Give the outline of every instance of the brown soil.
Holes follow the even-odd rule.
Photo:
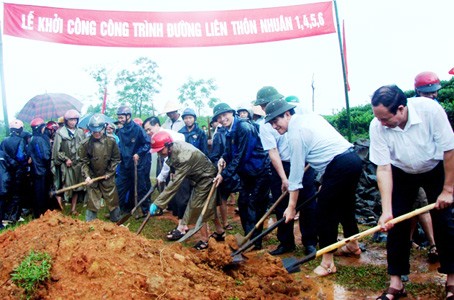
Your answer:
[[[39,288],[37,298],[46,299],[313,299],[315,284],[311,278],[299,283],[282,267],[281,259],[270,256],[264,251],[247,253],[247,264],[231,265],[231,251],[227,243],[217,243],[211,238],[208,251],[198,251],[184,247],[178,243],[165,243],[160,240],[150,240],[132,233],[126,228],[98,220],[88,223],[65,216],[58,212],[48,212],[44,216],[14,230],[0,234],[0,299],[20,299],[23,291],[10,280],[10,274],[31,251],[47,252],[52,258],[51,280]]]

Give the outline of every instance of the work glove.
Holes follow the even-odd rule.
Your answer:
[[[159,208],[156,204],[152,203],[150,206],[149,211],[152,216],[156,214]]]

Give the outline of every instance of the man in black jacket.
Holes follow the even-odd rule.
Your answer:
[[[51,173],[50,169],[51,157],[51,150],[49,137],[44,134],[45,126],[46,125],[43,119],[39,118],[36,118],[32,120],[30,124],[33,130],[32,138],[29,145],[28,150],[31,162],[31,173],[33,180],[34,201],[33,206],[33,214],[34,218],[39,218],[47,209],[51,208],[50,204],[49,193],[51,181]]]
[[[150,142],[149,136],[145,133],[144,129],[131,120],[132,113],[131,108],[127,106],[120,106],[117,111],[118,121],[123,126],[119,129],[118,134],[120,141],[119,147],[121,156],[121,161],[116,182],[119,198],[120,209],[122,214],[129,213],[134,206],[135,188],[134,184],[135,172],[135,164],[137,164],[137,195],[138,199],[143,198],[151,187],[151,182],[149,177],[151,165]],[[151,200],[146,200],[141,206],[143,215],[147,214]]]

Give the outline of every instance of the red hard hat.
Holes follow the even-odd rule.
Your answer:
[[[65,121],[66,120],[73,119],[80,119],[80,115],[78,111],[74,109],[71,109],[67,111],[66,112],[64,116]]]
[[[142,126],[143,122],[143,120],[137,117],[138,118],[135,118],[133,119],[134,123],[135,123],[140,126]]]
[[[418,74],[415,78],[415,84],[414,84],[416,92],[430,93],[435,92],[441,89],[440,81],[438,77],[435,73],[431,72],[423,72]]]
[[[162,149],[168,145],[173,142],[173,141],[169,133],[165,131],[160,131],[154,135],[153,136],[151,142],[151,149],[153,153],[161,151]]]
[[[30,126],[33,127],[37,127],[44,124],[45,123],[43,119],[38,117],[39,118],[35,118],[30,122]]]
[[[48,121],[46,124],[46,128],[49,130],[57,130],[59,128],[58,124],[54,121]]]

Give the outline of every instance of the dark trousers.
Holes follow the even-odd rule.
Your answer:
[[[8,199],[4,205],[4,218],[13,222],[17,222],[20,217],[22,207],[31,208],[31,200],[28,199],[27,195],[30,195],[30,199],[34,196],[30,193],[31,187],[30,180],[27,176],[26,170],[22,169],[16,169],[11,174],[11,188],[6,197]]]
[[[182,182],[177,192],[170,202],[172,202],[171,211],[172,209],[172,214],[178,218],[179,219],[183,219],[184,214],[188,203],[192,193],[193,188],[192,187],[189,180],[185,178]]]
[[[33,175],[33,189],[34,193],[33,214],[34,218],[38,218],[47,211],[50,207],[49,190],[50,192],[50,181],[48,176],[44,175]]]
[[[304,246],[316,246],[317,242],[316,221],[316,200],[312,198],[312,200],[304,204],[302,209],[300,210],[299,225],[302,237],[302,242]],[[304,173],[303,182],[303,189],[299,191],[298,203],[297,206],[302,204],[315,194],[316,188],[314,183],[315,177],[315,173],[314,169],[310,168]],[[295,248],[294,229],[294,222],[293,220],[287,223],[283,222],[278,226],[277,237],[281,245],[288,248]],[[282,181],[273,166],[271,169],[271,180],[270,185],[273,201],[274,203],[282,194],[281,189]],[[289,201],[289,196],[287,195],[277,206],[275,210],[276,218],[281,219]],[[288,176],[290,172],[290,162],[282,162],[285,173]]]
[[[335,157],[328,165],[322,178],[322,184],[317,199],[317,207],[316,211],[317,219],[317,229],[320,249],[336,242],[338,237],[338,225],[342,224],[345,237],[349,237],[359,232],[355,217],[355,192],[362,169],[362,163],[357,154],[352,151],[347,151]]]
[[[134,206],[135,200],[134,201],[135,194],[135,190],[134,167],[131,169],[125,169],[121,164],[116,177],[116,182],[119,200],[119,204],[120,208],[122,214],[129,213]],[[151,187],[151,183],[149,177],[151,162],[147,160],[139,163],[137,170],[137,195],[138,201],[143,198]],[[143,214],[148,214],[149,208],[151,203],[151,199],[148,199],[142,203],[141,207]]]
[[[241,223],[245,234],[249,233],[254,228],[256,224],[265,213],[268,203],[268,195],[270,190],[269,186],[270,182],[270,176],[269,172],[265,172],[260,176],[254,176],[240,175],[241,184],[241,188],[238,199],[238,206]],[[263,224],[255,231],[251,238],[252,239],[261,233],[263,229]],[[261,247],[262,239],[259,239],[253,244],[257,247]]]
[[[442,160],[435,168],[428,172],[420,174],[409,174],[396,167],[392,167],[393,182],[392,205],[393,216],[397,217],[413,210],[413,205],[420,187],[424,189],[429,203],[435,203],[442,190],[444,182],[444,168]],[[440,267],[439,272],[447,274],[454,274],[454,223],[452,207],[440,210],[434,209],[430,211],[433,223],[434,235],[435,240],[439,254]],[[388,273],[391,275],[399,275],[408,274],[410,269],[409,261],[410,251],[409,235],[410,229],[410,219],[397,224],[388,232],[387,247]]]

